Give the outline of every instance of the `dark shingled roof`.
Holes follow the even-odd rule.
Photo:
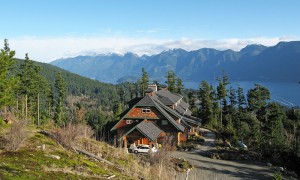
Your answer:
[[[180,118],[184,125],[187,123],[195,125],[197,125],[201,124],[201,120],[197,118],[191,116],[192,112],[188,109],[189,105],[183,101],[180,102],[175,108],[175,110],[167,106],[168,105],[173,105],[177,102],[182,99],[182,96],[176,93],[172,93],[167,90],[163,89],[162,90],[156,91],[151,95],[150,94],[146,94],[142,99],[135,99],[135,102],[138,102],[133,106],[136,107],[156,107],[158,111],[160,111],[164,117],[170,121],[175,127],[176,128],[181,131],[184,132],[184,126],[176,121],[176,120],[172,118],[171,114],[179,118]],[[130,108],[130,109],[122,114],[123,115],[119,122],[110,130],[114,130],[117,125],[127,114],[133,107]],[[134,129],[132,128],[128,133],[132,131]]]
[[[153,92],[153,89],[149,88],[145,90],[145,93],[149,93]]]
[[[148,121],[143,121],[137,125],[136,128],[138,130],[149,139],[152,141],[155,141],[163,131],[160,129],[155,125],[152,122]]]
[[[136,105],[137,106],[155,106],[155,105],[152,99],[149,94],[146,94],[144,98],[139,101]]]
[[[160,101],[164,103],[166,105],[172,105],[181,99],[182,99],[182,96],[176,93],[169,92],[168,90],[162,89],[163,90],[156,91],[155,94],[157,94],[160,99]]]
[[[184,127],[173,119],[158,103],[154,102],[156,105],[155,107],[171,122],[177,129],[183,132],[184,132]]]
[[[189,104],[183,101],[182,100],[179,104],[179,106],[180,106],[184,109],[186,110],[187,108],[188,110]]]
[[[201,126],[201,119],[191,116],[189,116],[185,115],[182,119],[184,121],[191,124]]]

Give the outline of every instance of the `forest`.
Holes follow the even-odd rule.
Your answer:
[[[188,93],[188,100],[191,106],[193,113],[202,119],[203,126],[216,130],[223,139],[227,140],[231,143],[237,145],[238,141],[242,141],[247,145],[249,149],[260,153],[263,159],[271,162],[276,165],[287,167],[299,173],[300,161],[300,143],[299,139],[300,111],[299,107],[291,107],[283,106],[270,100],[270,91],[265,87],[254,83],[254,87],[245,94],[242,87],[234,88],[230,85],[229,78],[224,71],[222,77],[218,77],[218,82],[214,85],[210,84],[206,81],[202,81],[198,91]]]
[[[133,98],[142,96],[150,81],[147,73],[143,67],[141,79],[134,83],[124,83],[116,85],[103,83],[77,75],[47,64],[31,61],[27,53],[24,60],[15,59],[15,52],[9,48],[8,40],[4,40],[4,46],[1,50],[0,59],[0,124],[15,117],[28,120],[37,127],[52,121],[57,126],[65,126],[70,123],[77,124],[88,124],[94,129],[96,139],[101,140],[111,141],[110,127],[127,107],[126,103]],[[169,71],[166,76],[166,82],[161,84],[157,81],[151,81],[160,87],[167,86],[169,91],[181,94],[190,105],[193,115],[202,119],[203,126],[218,132],[219,136],[235,144],[240,140],[247,144],[249,149],[259,152],[266,159],[275,164],[282,165],[298,172],[300,167],[300,141],[299,137],[300,121],[300,111],[298,107],[286,107],[274,102],[270,101],[270,90],[256,83],[246,94],[241,86],[236,89],[231,86],[229,78],[224,71],[214,86],[205,81],[201,82],[198,90],[184,89],[182,80],[176,76],[173,71]]]

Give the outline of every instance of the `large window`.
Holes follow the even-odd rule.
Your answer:
[[[150,113],[151,111],[151,109],[149,108],[142,108],[142,113]]]

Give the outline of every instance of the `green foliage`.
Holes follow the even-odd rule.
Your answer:
[[[170,92],[174,92],[179,94],[183,94],[184,87],[182,79],[181,79],[175,75],[174,71],[171,70],[167,72],[167,77],[166,75],[167,81],[166,81],[168,88],[168,89]]]
[[[177,77],[176,82],[176,93],[181,94],[183,93],[184,87],[183,83],[181,79]]]
[[[276,171],[273,176],[274,178],[274,180],[282,180],[282,176],[281,172],[277,171]]]
[[[15,56],[15,51],[11,51],[9,47],[8,41],[6,38],[4,41],[4,47],[1,51],[0,56],[0,108],[14,104],[14,92],[18,85],[18,79],[12,76],[12,70],[13,66],[15,63],[14,54]]]
[[[21,65],[20,66],[20,71],[18,75],[20,79],[20,86],[17,92],[17,98],[19,103],[20,101],[19,110],[23,111],[22,116],[25,117],[24,113],[25,109],[29,111],[25,113],[27,118],[27,114],[32,118],[35,120],[39,121],[40,114],[36,111],[37,109],[38,108],[42,110],[42,114],[46,115],[47,114],[46,110],[48,110],[48,99],[47,97],[49,96],[50,90],[49,86],[45,79],[41,75],[41,67],[35,64],[34,63],[33,61],[29,59],[28,54],[26,54],[25,59]]]
[[[239,86],[237,92],[237,98],[238,108],[240,111],[243,110],[244,106],[246,105],[246,101],[244,93],[243,88]]]
[[[270,98],[270,94],[269,90],[265,87],[262,86],[258,84],[255,84],[255,88],[249,90],[247,95],[248,105],[248,109],[253,111],[258,110],[266,106],[267,102]]]
[[[225,127],[221,133],[222,136],[226,139],[233,139],[234,136],[235,138],[236,133],[234,128],[232,124],[233,123],[228,123]]]
[[[55,100],[56,100],[55,110],[55,114],[54,119],[58,125],[64,125],[65,123],[65,119],[64,115],[65,111],[65,106],[64,104],[66,96],[66,85],[64,80],[61,74],[59,72],[57,75],[56,73],[55,86],[55,90],[56,96]]]
[[[211,127],[215,127],[216,125],[213,112],[213,106],[211,98],[211,88],[209,84],[205,81],[202,81],[198,94],[198,97],[200,101],[199,116],[202,120],[203,125],[206,125]]]
[[[167,76],[167,80],[166,82],[168,86],[168,90],[171,92],[176,92],[176,77],[174,71],[170,70],[169,72],[168,70]]]
[[[149,78],[148,73],[144,70],[146,69],[142,68],[142,76],[140,80],[140,93],[143,97],[145,95],[145,91],[148,87],[149,82]]]
[[[285,116],[283,112],[279,107],[278,105],[274,103],[270,103],[268,106],[268,121],[266,124],[266,133],[264,137],[268,139],[267,140],[270,148],[270,145],[272,149],[277,148],[277,149],[283,147],[286,140],[284,133],[283,123],[282,123]]]

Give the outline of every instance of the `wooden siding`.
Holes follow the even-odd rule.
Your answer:
[[[127,125],[126,122],[126,120],[124,119],[120,121],[115,128],[116,129],[118,129],[122,127]]]
[[[151,111],[150,113],[142,113],[142,109],[144,108],[141,107],[137,107],[133,109],[127,114],[126,118],[134,118],[149,119],[147,118],[152,119],[160,119],[164,117],[161,114],[156,108],[152,107],[151,108],[150,107]]]

